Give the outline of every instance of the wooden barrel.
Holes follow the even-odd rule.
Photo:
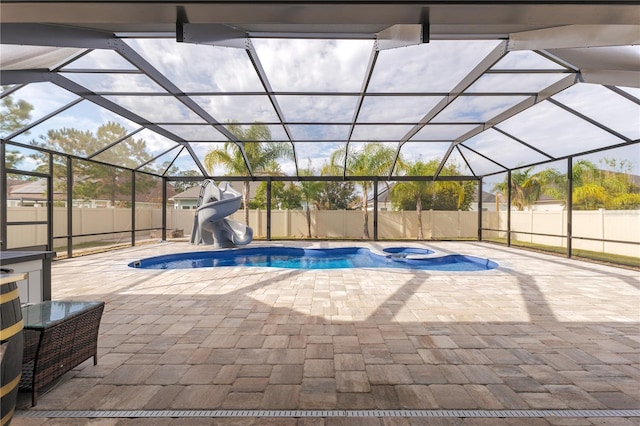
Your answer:
[[[15,282],[9,282],[0,284],[0,399],[0,426],[8,425],[12,419],[15,409],[18,391],[18,385],[21,377],[23,349],[23,322],[18,289]]]

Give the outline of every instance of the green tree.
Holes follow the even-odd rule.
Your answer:
[[[31,118],[31,113],[33,110],[33,105],[23,100],[18,100],[16,101],[12,95],[8,95],[0,100],[0,134],[4,137],[24,127]],[[7,86],[2,86],[3,91],[7,89]]]
[[[299,187],[296,183],[290,182],[285,185],[284,190],[279,195],[277,200],[281,209],[290,210],[296,210],[301,208],[302,195],[301,191]]]
[[[184,170],[180,171],[178,167],[172,166],[165,174],[166,176],[177,177],[194,177],[194,180],[186,181],[173,181],[172,184],[176,192],[179,193],[183,192],[195,186],[199,186],[202,182],[203,178],[202,174],[198,171],[194,170]],[[165,170],[169,166],[166,162],[161,169]]]
[[[515,170],[511,172],[511,180],[510,184],[511,190],[511,205],[515,207],[518,211],[522,211],[529,206],[538,200],[542,194],[545,187],[550,181],[550,174],[540,173],[532,174],[533,167],[529,167],[524,169]],[[504,181],[498,184],[494,185],[492,191],[501,193],[505,196],[508,192],[509,185],[507,176]]]
[[[246,128],[236,123],[231,123],[226,127],[242,141],[252,141],[243,144],[246,155],[254,174],[261,174],[269,171],[277,160],[292,157],[292,150],[284,144],[272,143],[270,131],[267,126],[255,123]],[[235,143],[227,141],[222,148],[215,148],[206,153],[204,159],[204,166],[211,175],[215,167],[219,165],[226,169],[226,176],[248,176],[249,172],[246,167],[242,153]],[[246,180],[243,187],[243,199],[245,223],[249,223],[249,197],[250,181]]]
[[[23,100],[14,100],[13,95],[8,95],[0,100],[0,136],[5,137],[22,128],[28,123],[31,118],[31,113],[33,110],[33,105]],[[25,156],[16,150],[6,150],[5,167],[13,169],[24,160]],[[6,90],[9,86],[2,86],[2,91]]]
[[[353,204],[357,199],[355,184],[353,181],[327,181],[325,182],[320,182],[320,188],[317,194],[317,203],[316,203],[318,210],[344,210],[353,209]]]
[[[418,229],[417,239],[421,241],[424,237],[422,219],[422,198],[427,194],[433,182],[421,181],[410,181],[406,182],[399,182],[392,187],[391,197],[396,198],[406,199],[415,203],[415,208],[417,213]],[[435,172],[431,164],[417,161],[408,166],[405,171],[408,176],[427,176]]]
[[[573,191],[572,195],[573,209],[578,210],[592,210],[602,208],[615,210],[632,209],[640,208],[640,189],[631,179],[632,163],[625,159],[616,159],[604,158],[599,161],[603,164],[600,168],[594,163],[584,159],[574,162],[572,170]],[[568,181],[566,173],[562,173],[553,168],[547,168],[529,177],[533,181],[538,182],[541,187],[540,192],[559,200],[566,202],[568,198]]]
[[[320,207],[319,196],[323,188],[323,182],[319,181],[300,181],[300,191],[302,200],[305,204],[305,212],[307,227],[307,238],[311,238],[311,215],[310,211],[312,206],[319,211]],[[311,167],[311,162],[309,158],[307,167],[298,171],[301,176],[313,176],[318,173]]]
[[[391,170],[395,156],[395,149],[383,145],[379,143],[366,143],[362,150],[347,152],[348,147],[340,148],[332,153],[330,159],[330,166],[333,171],[344,172],[345,159],[346,157],[346,174],[354,176],[380,176],[388,174]],[[373,182],[369,180],[358,181],[362,191],[363,231],[363,239],[369,239],[368,222],[368,209],[367,202],[368,194],[373,186]],[[398,163],[402,164],[401,158]]]
[[[291,182],[287,183],[280,181],[272,181],[271,186],[271,193],[272,207],[278,209],[291,210],[301,208],[301,194],[299,189],[295,183]],[[267,181],[262,181],[257,189],[253,200],[249,201],[249,207],[253,209],[262,208],[266,208],[267,204]]]
[[[591,210],[601,208],[615,210],[640,209],[640,188],[631,179],[632,163],[625,159],[620,160],[609,158],[600,159],[603,167],[600,169],[592,163],[584,160],[576,163],[573,168],[573,208],[577,210]],[[577,173],[581,168],[587,168],[588,172]],[[577,169],[578,165],[582,166]]]
[[[402,210],[416,210],[418,223],[418,231],[417,240],[424,239],[422,219],[422,209],[447,210],[469,210],[476,186],[474,182],[444,181],[399,181],[392,187],[391,194],[394,206]],[[401,170],[408,176],[434,176],[439,166],[441,160],[435,159],[426,163],[418,161],[405,165]],[[451,164],[442,170],[442,175],[456,176],[460,174],[456,164]]]
[[[5,154],[5,167],[11,169],[16,169],[16,168],[24,159],[25,158],[23,154],[16,150],[7,150]]]
[[[85,199],[109,199],[114,205],[119,196],[131,196],[131,172],[115,165],[130,168],[135,168],[151,159],[151,154],[147,153],[146,142],[142,139],[136,139],[129,137],[92,158],[98,161],[114,165],[111,166],[90,161],[73,160],[74,181],[73,186],[73,197]],[[46,135],[40,137],[40,141],[32,141],[32,145],[42,147],[51,150],[83,157],[91,156],[108,146],[115,141],[126,137],[128,131],[121,124],[113,122],[108,122],[97,128],[95,135],[92,131],[68,128],[49,130]],[[54,156],[54,175],[58,177],[56,181],[59,186],[66,186],[66,161],[64,156]],[[150,181],[142,180],[136,185],[138,191],[144,192],[147,185],[152,185]],[[36,154],[37,158],[46,154]]]

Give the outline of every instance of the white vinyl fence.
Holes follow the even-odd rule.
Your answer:
[[[640,239],[640,211],[574,211],[572,225],[574,237],[592,238],[597,241],[574,238],[573,248],[640,257],[640,245],[601,241],[605,240],[628,241],[638,243]],[[131,229],[131,210],[124,208],[73,208],[73,235],[115,232],[122,233],[117,235],[101,235],[73,238],[73,244],[94,241],[123,239],[128,241]],[[511,211],[512,240],[561,247],[566,247],[566,238],[553,236],[566,234],[567,214],[563,211]],[[422,211],[424,239],[477,238],[478,212],[455,211]],[[311,211],[311,238],[359,239],[363,233],[363,213],[359,211]],[[378,215],[378,239],[414,239],[417,235],[417,216],[415,211],[380,211]],[[301,210],[272,210],[271,215],[271,237],[276,238],[307,238],[307,225],[305,212]],[[9,226],[7,236],[8,249],[46,244],[46,225]],[[185,235],[191,234],[195,210],[181,210],[167,209],[167,229],[182,229]],[[8,207],[8,221],[46,221],[46,207]],[[162,223],[161,210],[145,208],[136,210],[136,229],[160,228]],[[267,216],[265,210],[250,210],[249,224],[254,230],[254,239],[265,238],[267,233]],[[507,212],[483,212],[483,228],[507,230]],[[54,237],[66,236],[67,231],[66,208],[54,208]],[[484,231],[483,238],[506,238],[506,232],[496,231]],[[244,222],[244,213],[241,209],[229,218]],[[373,238],[373,212],[369,212],[369,235]],[[137,237],[144,237],[145,232],[140,232]],[[551,235],[530,235],[534,233]]]

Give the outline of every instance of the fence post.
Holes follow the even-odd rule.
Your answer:
[[[73,231],[73,180],[72,157],[67,155],[67,184],[66,193],[67,203],[66,207],[67,227],[67,257],[70,258],[72,257]]]
[[[508,170],[508,177],[507,182],[508,180],[507,212],[507,246],[510,247],[511,245],[511,211],[512,193],[511,189],[512,183],[512,179],[511,170]]]
[[[346,210],[343,209],[342,212],[342,225],[343,231],[342,233],[344,238],[346,238],[347,234],[347,225]]]
[[[132,224],[131,231],[131,247],[135,246],[136,236],[136,174],[134,170],[131,171],[132,176],[131,187],[131,220]]]
[[[572,231],[573,209],[573,202],[572,198],[573,188],[573,175],[572,171],[573,167],[573,157],[569,157],[567,161],[567,200],[567,229],[566,227],[567,235],[567,257],[570,258],[572,257]]]
[[[167,222],[167,183],[168,181],[166,177],[163,177],[162,180],[162,218],[162,233],[161,240],[166,242],[167,238],[166,236]]]
[[[482,177],[480,177],[478,187],[478,195],[477,193],[478,200],[478,211],[477,222],[478,220],[477,229],[477,237],[478,241],[482,241],[483,214],[483,189],[482,191],[483,186]]]
[[[285,233],[287,238],[290,238],[291,236],[291,217],[290,210],[287,208],[285,211]]]
[[[406,213],[403,209],[401,212],[400,210],[401,215],[402,233],[402,237],[404,238],[408,238],[407,236],[406,217]]]
[[[373,240],[376,241],[378,240],[378,178],[376,177],[373,181],[373,193],[374,197],[373,216]],[[365,200],[366,205],[367,200]]]
[[[79,225],[79,234],[85,234],[85,224],[84,226],[85,218],[85,212],[88,210],[84,208],[80,208],[78,209]],[[81,237],[79,243],[84,243],[86,239],[86,237]]]
[[[267,180],[266,203],[266,213],[267,217],[266,230],[266,237],[267,241],[271,241],[271,198],[272,182],[270,177],[268,177]]]
[[[605,236],[605,209],[601,208],[599,209],[598,209],[600,216],[600,226],[601,232],[602,248],[602,252],[605,253],[605,240],[604,242]]]
[[[317,239],[318,235],[318,210],[315,209],[310,212],[311,213],[313,217],[312,224],[315,228],[313,233],[309,236],[312,237],[315,235]]]
[[[530,221],[529,228],[529,237],[530,243],[533,243],[533,239],[534,237],[533,233],[534,229],[533,223],[534,219],[533,214],[533,210],[530,206],[529,217],[529,223]]]
[[[261,232],[261,210],[262,209],[258,208],[253,211],[256,216],[256,227],[257,229],[255,235],[259,237],[262,235]]]
[[[53,198],[54,193],[53,178],[54,173],[53,154],[49,153],[48,157],[49,163],[49,168],[47,180],[47,223],[46,227],[47,231],[47,250],[53,251],[53,237],[54,231],[53,227],[54,221],[53,215],[54,215],[53,205],[54,197]]]

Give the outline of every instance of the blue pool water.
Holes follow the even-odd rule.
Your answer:
[[[406,248],[385,249],[388,255],[384,256],[373,253],[367,248],[352,247],[347,248],[311,249],[280,247],[256,247],[249,248],[181,253],[152,257],[129,263],[129,267],[148,269],[179,269],[209,267],[238,266],[269,267],[300,269],[376,268],[391,268],[454,271],[477,271],[497,268],[498,264],[488,259],[457,254],[424,258],[411,258],[407,256],[416,254],[423,255],[433,253],[431,250]]]

